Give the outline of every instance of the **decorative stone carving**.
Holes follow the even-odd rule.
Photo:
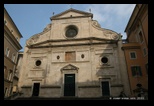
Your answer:
[[[77,67],[70,64],[66,66],[61,69],[62,70],[78,70],[80,68],[77,68]]]
[[[27,42],[27,44],[28,46],[33,44],[33,40],[31,39],[30,38]]]
[[[104,29],[104,35],[107,37],[111,35],[112,33],[112,32],[106,29],[105,31]]]
[[[116,34],[111,34],[111,39],[118,40],[119,38],[120,37]]]
[[[51,23],[49,24],[44,28],[43,32],[47,31],[52,28],[51,27],[52,24]]]
[[[104,30],[104,34],[106,37],[110,37],[110,39],[114,40],[118,40],[119,39],[119,35],[116,33],[110,30],[106,30],[108,29]]]
[[[96,27],[101,28],[100,24],[95,20],[93,20],[92,23],[92,25]]]
[[[40,34],[35,34],[37,35],[33,35],[27,42],[28,47],[29,46],[37,42],[40,36]]]

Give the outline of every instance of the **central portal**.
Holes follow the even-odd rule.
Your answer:
[[[65,74],[64,85],[64,96],[75,96],[75,74]]]
[[[33,87],[33,91],[32,96],[39,96],[39,93],[40,83],[34,83]]]

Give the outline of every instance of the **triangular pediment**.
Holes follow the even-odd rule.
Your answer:
[[[65,66],[60,70],[78,70],[79,68],[73,65],[70,64]]]
[[[69,18],[82,17],[93,17],[93,14],[91,13],[86,12],[74,9],[70,8],[72,9],[67,10],[63,12],[53,16],[50,18],[51,20],[56,19]]]

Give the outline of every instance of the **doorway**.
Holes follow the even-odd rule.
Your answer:
[[[75,74],[65,74],[64,83],[64,96],[75,96]]]
[[[109,83],[108,81],[103,81],[101,82],[102,88],[102,96],[110,96],[110,92]]]
[[[32,96],[39,96],[39,93],[40,83],[34,83],[33,87],[33,91]]]

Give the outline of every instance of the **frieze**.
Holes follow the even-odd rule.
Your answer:
[[[51,23],[49,24],[44,28],[43,32],[45,32],[51,29],[51,25],[53,25]]]
[[[110,35],[111,39],[116,40],[120,39],[118,38],[120,37],[116,34],[111,33],[113,34]]]
[[[108,37],[110,37],[111,40],[117,40],[121,37],[118,36],[120,35],[118,34],[117,33],[107,29],[106,29],[103,31],[105,36]]]
[[[78,68],[77,67],[70,64],[66,66],[61,69],[62,70],[78,70]]]
[[[95,20],[93,20],[92,23],[93,26],[99,28],[101,28],[100,24]]]
[[[33,36],[27,41],[27,45],[29,46],[37,42],[40,36],[40,34],[37,34]]]
[[[112,40],[118,40],[119,38],[119,34],[118,34],[115,32],[114,31],[102,28],[101,27],[99,23],[95,20],[94,21],[93,19],[92,24],[93,27],[99,29],[97,30],[102,30],[104,34],[106,37],[111,39]]]

